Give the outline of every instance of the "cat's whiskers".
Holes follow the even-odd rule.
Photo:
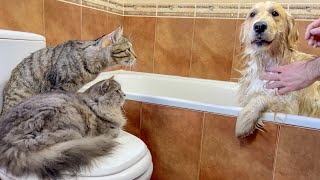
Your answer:
[[[133,44],[133,43],[135,39],[135,37],[130,33],[129,37],[128,38],[132,44]]]
[[[138,62],[137,61],[129,66],[131,66],[131,69],[136,69]]]

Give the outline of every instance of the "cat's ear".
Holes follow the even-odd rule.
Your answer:
[[[100,86],[100,93],[103,94],[107,93],[109,89],[110,83],[110,81],[108,80],[106,80],[102,82]]]
[[[114,80],[114,75],[108,79],[109,80]]]
[[[101,48],[105,48],[112,43],[110,41],[108,35],[105,35],[105,37],[104,35],[100,41],[99,45]]]
[[[118,28],[109,34],[107,35],[109,39],[109,40],[113,45],[113,43],[117,43],[123,35],[123,28],[124,27],[120,26]]]

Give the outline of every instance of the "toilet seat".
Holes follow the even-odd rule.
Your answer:
[[[138,138],[124,131],[121,131],[118,137],[115,139],[119,144],[113,151],[111,155],[105,157],[101,157],[97,159],[93,166],[88,170],[82,170],[75,176],[71,176],[65,173],[64,179],[83,180],[110,180],[122,180],[139,179],[142,177],[146,176],[146,179],[150,178],[152,170],[152,162],[151,155],[145,144]],[[34,176],[22,177],[17,178],[7,173],[4,169],[0,169],[0,178],[4,180],[8,179],[21,180],[32,180],[39,179]]]

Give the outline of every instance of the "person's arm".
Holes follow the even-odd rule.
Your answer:
[[[320,79],[320,58],[310,61],[305,61],[295,62],[291,64],[283,66],[279,66],[269,67],[265,71],[272,72],[275,74],[267,74],[261,77],[262,80],[265,80],[274,81],[274,82],[267,84],[265,88],[270,89],[279,88],[278,93],[282,95],[287,93],[290,92],[302,89],[307,87],[314,83],[316,81]]]
[[[298,90],[309,86],[320,78],[320,58],[311,61],[307,61],[295,62],[291,64],[283,66],[275,66],[266,68],[266,71],[276,73],[274,74],[267,74],[261,77],[262,80],[274,81],[274,82],[267,84],[266,87],[268,89],[278,88],[278,94],[285,94],[289,92]],[[319,19],[308,25],[305,34],[305,38],[308,42],[309,45],[315,48],[320,47],[320,19]]]

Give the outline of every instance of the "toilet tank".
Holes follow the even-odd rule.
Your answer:
[[[22,60],[33,52],[46,47],[46,40],[43,36],[31,33],[14,31],[4,30],[0,30],[0,110],[2,109],[3,97],[3,91],[4,87],[9,79],[12,71]]]

